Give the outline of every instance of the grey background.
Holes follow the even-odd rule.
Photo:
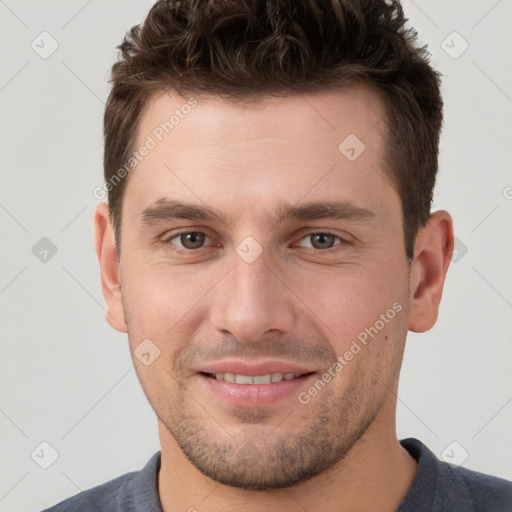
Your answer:
[[[141,390],[131,363],[126,336],[107,326],[93,239],[94,188],[102,184],[102,115],[109,88],[107,80],[124,32],[144,18],[152,3],[148,0],[69,1],[0,0],[0,83],[1,155],[0,218],[2,238],[0,269],[1,352],[0,365],[0,512],[39,510],[83,490],[130,471],[140,469],[159,447],[156,419]],[[512,175],[510,170],[512,122],[512,72],[510,63],[512,0],[450,1],[404,1],[407,14],[432,54],[433,63],[445,74],[443,88],[446,110],[440,162],[441,170],[433,209],[447,209],[453,215],[459,252],[449,271],[438,322],[429,333],[409,335],[398,398],[398,436],[417,436],[439,456],[450,457],[466,467],[512,479],[512,267]],[[44,59],[30,45],[34,43],[40,52],[51,50],[52,39],[39,35],[46,30],[59,45],[53,54]],[[59,456],[46,470],[41,467],[52,453],[42,442],[48,442]],[[41,261],[48,243],[40,238],[47,237],[58,251]]]

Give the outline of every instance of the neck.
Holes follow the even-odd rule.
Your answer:
[[[417,463],[399,443],[395,431],[394,407],[384,407],[369,428],[341,461],[319,475],[290,488],[265,491],[246,490],[223,485],[205,476],[190,463],[165,427],[159,422],[159,431],[162,450],[158,486],[163,512],[185,511],[218,512],[229,510],[242,510],[249,512],[265,510],[269,512],[302,512],[306,509],[310,512],[345,511],[354,512],[377,509],[382,512],[392,512],[397,510],[412,484],[417,470]]]

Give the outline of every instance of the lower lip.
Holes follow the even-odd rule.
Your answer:
[[[216,379],[203,374],[199,374],[202,384],[206,386],[207,390],[231,405],[241,407],[256,407],[270,405],[291,397],[296,397],[300,389],[307,387],[316,374],[312,373],[307,375],[294,379],[266,384],[238,384]]]

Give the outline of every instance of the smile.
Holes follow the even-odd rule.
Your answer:
[[[251,385],[258,384],[266,384],[277,383],[282,381],[295,379],[300,377],[305,374],[295,373],[269,373],[262,375],[256,375],[252,376],[240,374],[228,373],[207,373],[206,375],[217,380],[240,384],[247,384]]]

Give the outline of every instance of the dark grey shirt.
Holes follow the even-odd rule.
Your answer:
[[[418,462],[418,469],[414,482],[397,512],[512,512],[512,482],[442,462],[424,445],[416,439],[408,438],[400,442]],[[141,471],[131,472],[69,498],[42,512],[62,512],[66,511],[93,512],[162,512],[157,489],[157,479],[160,466],[160,451],[154,454]]]

